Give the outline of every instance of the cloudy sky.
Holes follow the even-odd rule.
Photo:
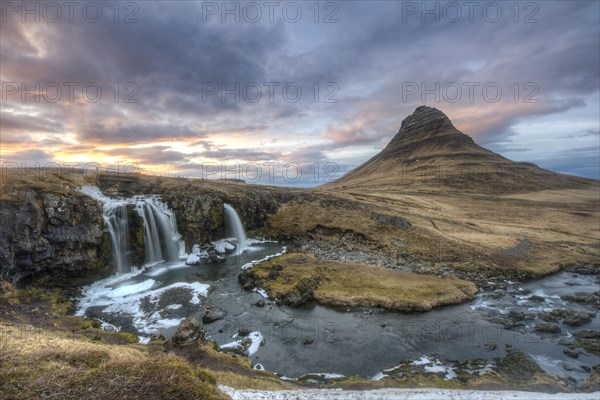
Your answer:
[[[158,173],[213,177],[224,167],[228,176],[266,183],[313,186],[361,164],[382,149],[398,130],[402,120],[422,103],[444,111],[459,129],[473,137],[477,143],[517,161],[529,161],[554,171],[599,179],[600,132],[600,1],[459,2],[342,1],[332,2],[215,2],[159,1],[62,3],[64,2],[1,2],[0,61],[1,98],[0,102],[1,158],[2,163],[83,165],[92,161],[103,166],[130,165]]]

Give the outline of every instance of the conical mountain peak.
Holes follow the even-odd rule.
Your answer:
[[[392,141],[392,142],[400,139],[410,137],[421,134],[430,134],[451,132],[455,132],[456,130],[449,118],[441,111],[435,108],[426,106],[420,106],[410,115],[403,120],[399,131]]]

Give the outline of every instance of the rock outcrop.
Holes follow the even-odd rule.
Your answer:
[[[96,277],[111,270],[111,251],[109,235],[104,230],[103,212],[102,205],[93,199],[76,191],[59,191],[45,190],[33,186],[30,188],[11,191],[0,200],[0,279],[7,279],[13,282],[26,282],[37,276],[46,277],[58,284],[67,284],[88,277]]]

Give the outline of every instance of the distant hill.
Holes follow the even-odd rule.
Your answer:
[[[501,156],[476,144],[471,137],[456,129],[448,117],[438,109],[421,105],[409,116],[403,120],[399,131],[381,152],[357,168],[335,181],[324,186],[324,188],[342,189],[399,190],[417,190],[421,191],[456,190],[486,193],[513,193],[555,189],[573,188],[597,183],[596,181],[556,173],[540,168],[533,163],[516,162]]]

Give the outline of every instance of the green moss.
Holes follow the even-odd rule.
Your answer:
[[[583,348],[585,350],[589,353],[593,354],[597,356],[600,356],[600,340],[594,339],[590,339],[578,338],[574,341],[574,345],[577,347]]]
[[[533,381],[534,376],[537,374],[543,374],[543,370],[529,357],[520,351],[512,349],[508,349],[505,357],[497,361],[495,370],[509,382],[517,384],[524,384]]]

